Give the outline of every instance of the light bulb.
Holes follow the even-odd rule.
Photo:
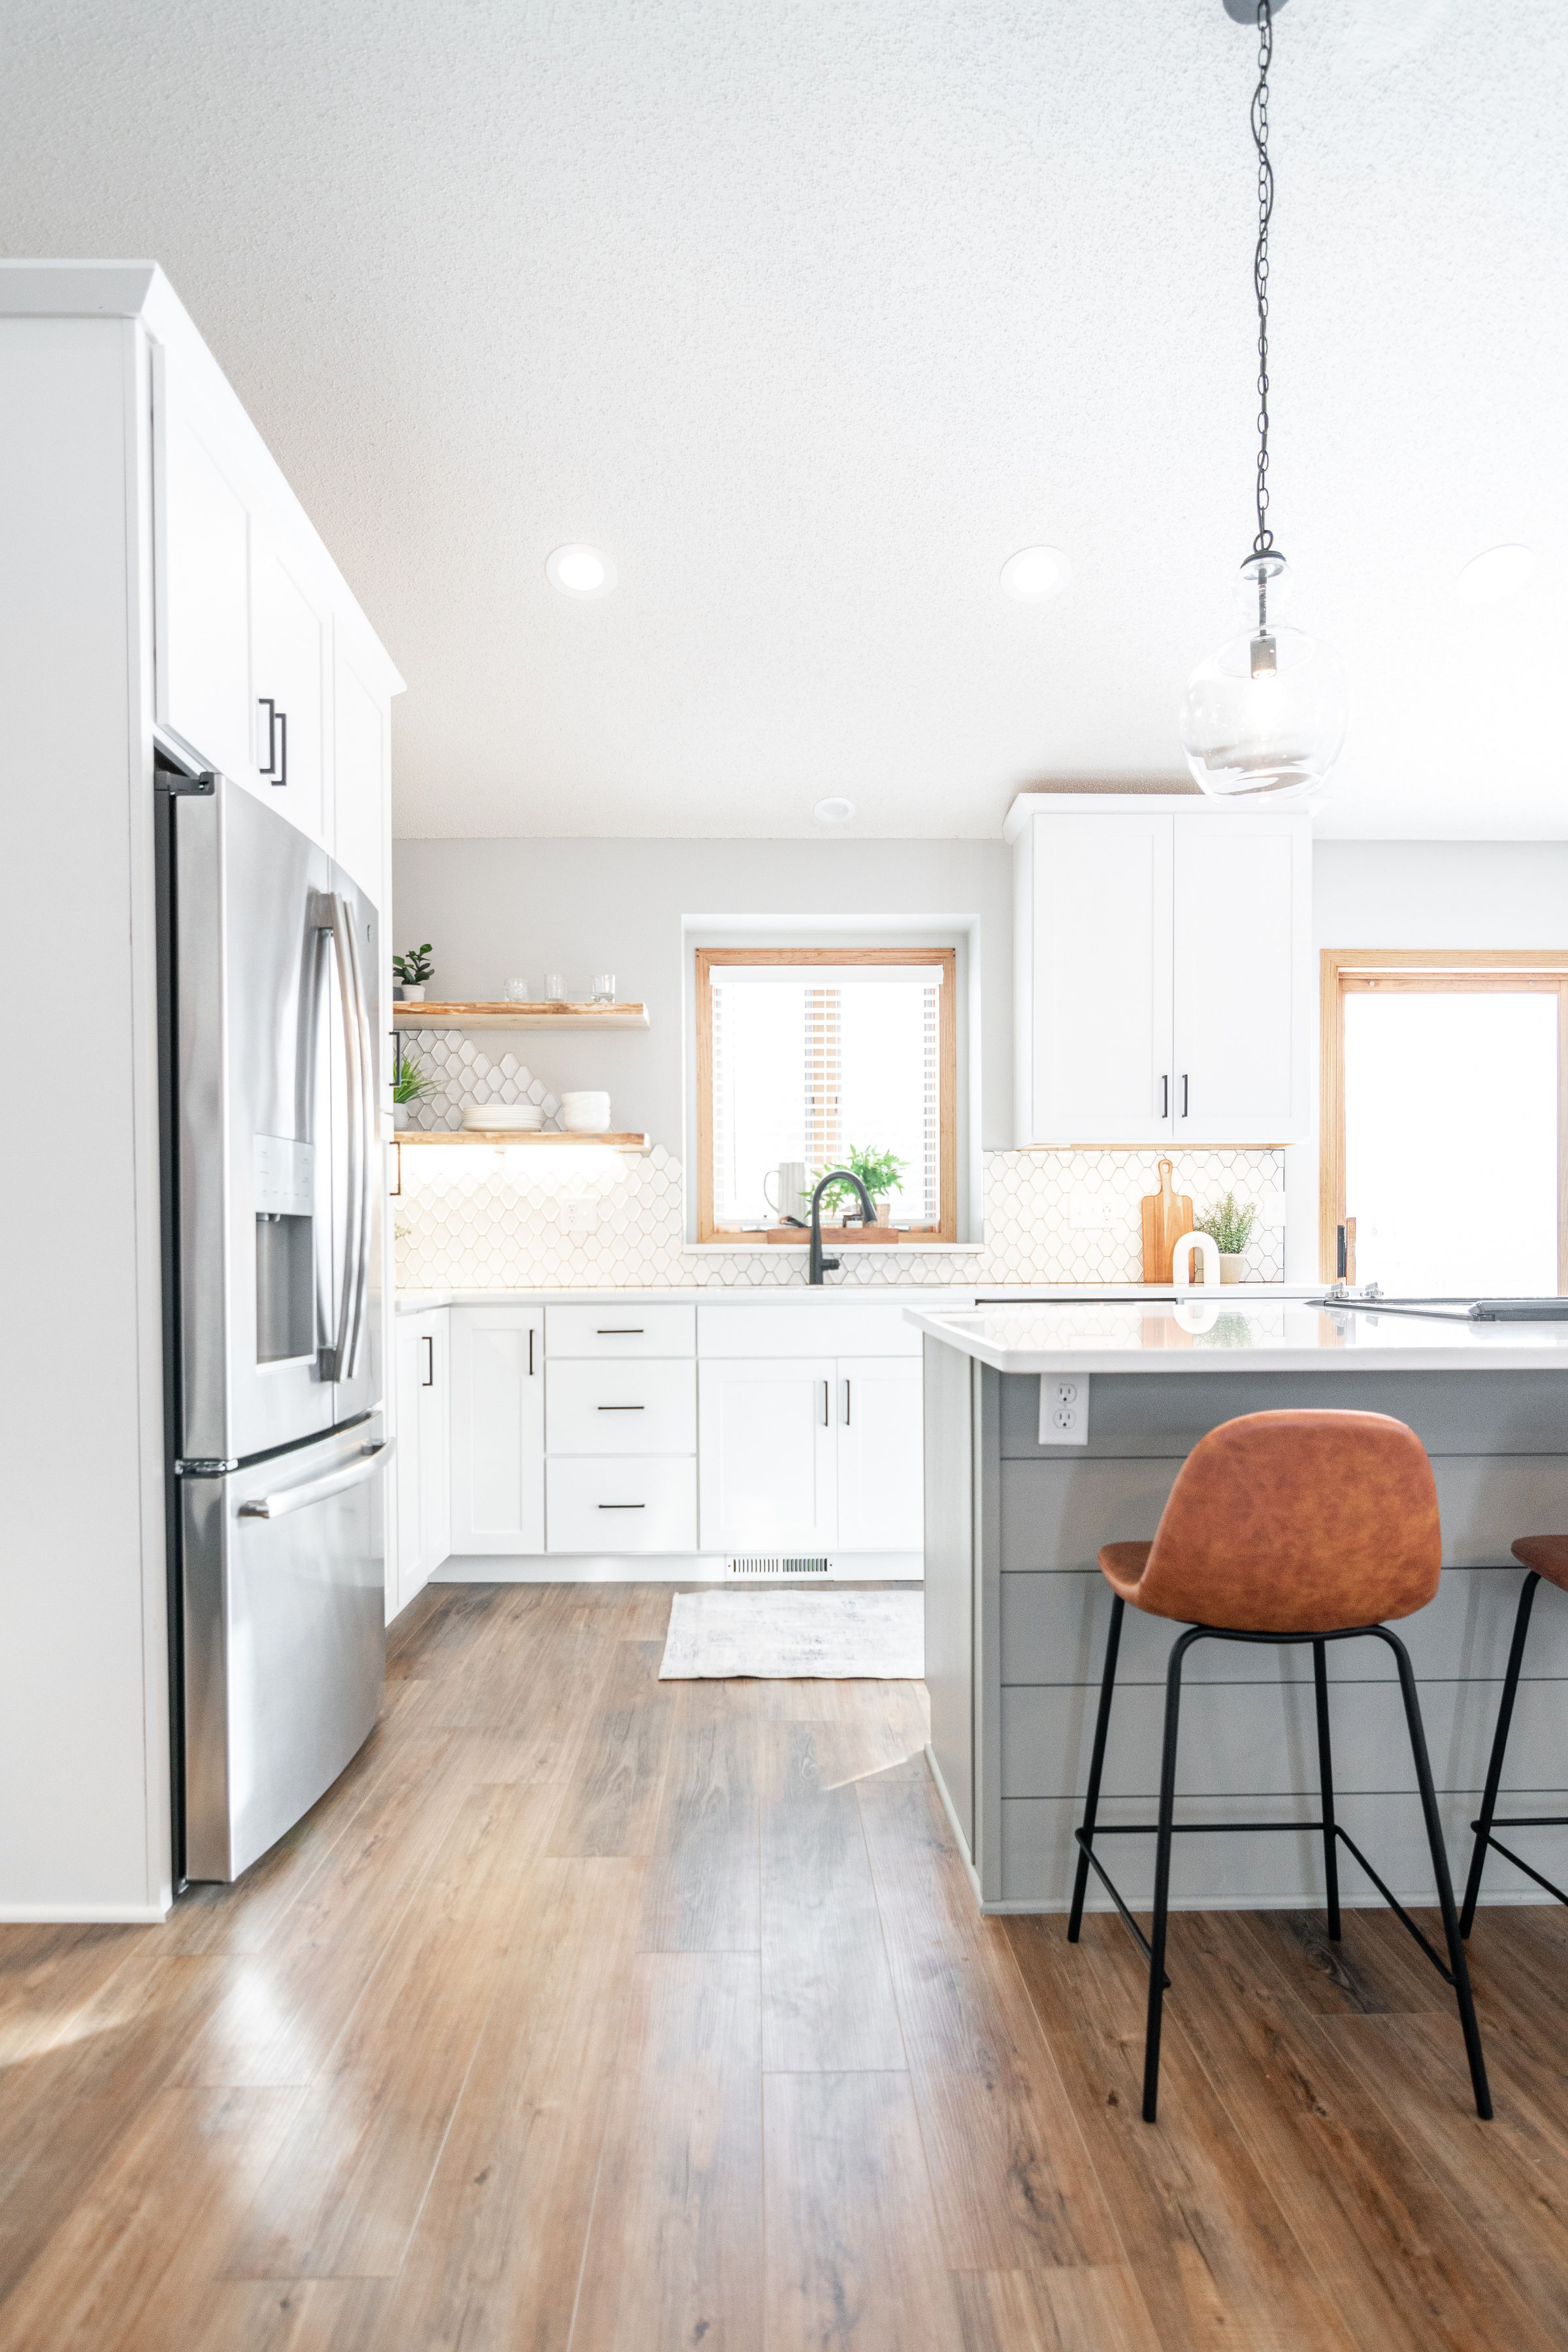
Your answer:
[[[595,548],[581,544],[568,544],[554,549],[547,558],[545,568],[548,580],[563,593],[584,601],[611,593],[616,583],[616,568],[612,559]]]
[[[1205,792],[1215,797],[1281,800],[1300,798],[1321,785],[1343,744],[1348,703],[1343,667],[1333,651],[1303,631],[1279,625],[1277,616],[1288,595],[1284,558],[1271,551],[1249,556],[1242,567],[1242,591],[1248,626],[1194,671],[1181,709],[1179,733],[1191,772]]]

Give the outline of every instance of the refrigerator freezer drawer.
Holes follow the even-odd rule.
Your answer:
[[[386,1457],[379,1415],[351,1431],[220,1478],[182,1478],[186,1829],[186,1875],[193,1880],[232,1881],[283,1835],[331,1786],[366,1738],[379,1714],[384,1673],[383,1511],[379,1473]]]

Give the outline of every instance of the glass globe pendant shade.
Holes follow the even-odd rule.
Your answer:
[[[1285,595],[1285,559],[1271,552],[1249,556],[1241,569],[1248,626],[1194,670],[1182,705],[1179,733],[1190,771],[1202,790],[1215,797],[1282,801],[1303,797],[1321,784],[1342,747],[1348,717],[1344,667],[1331,649],[1301,630],[1279,625],[1277,616]]]

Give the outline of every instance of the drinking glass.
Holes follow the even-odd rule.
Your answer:
[[[594,977],[592,983],[592,997],[595,1003],[612,1004],[616,1002],[616,985],[615,973],[603,973]]]
[[[518,1003],[529,1002],[529,984],[526,977],[511,977],[506,981],[504,992],[506,1001]]]
[[[544,986],[545,1000],[551,1002],[565,1002],[567,993],[564,977],[556,971],[545,974]]]

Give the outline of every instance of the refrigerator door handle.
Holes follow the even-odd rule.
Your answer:
[[[357,1335],[356,1307],[365,1209],[364,1184],[363,1090],[361,1066],[362,1032],[358,995],[358,975],[350,911],[342,895],[333,892],[318,897],[317,926],[331,932],[341,1010],[349,1110],[349,1166],[345,1190],[347,1231],[344,1237],[342,1287],[337,1328],[331,1346],[321,1351],[321,1373],[323,1380],[343,1381],[352,1375],[352,1349]]]
[[[273,1520],[308,1507],[368,1480],[391,1458],[395,1447],[395,1440],[385,1440],[362,1448],[363,1458],[330,1474],[240,1504],[238,1510],[239,1517]]]
[[[352,1378],[356,1369],[371,1271],[370,1259],[374,1218],[373,1186],[376,1180],[378,1156],[371,1148],[376,1134],[376,1090],[374,1054],[371,1036],[368,1006],[358,948],[354,908],[346,898],[339,898],[342,930],[347,942],[353,990],[354,1013],[358,1042],[359,1213],[353,1311],[344,1357],[340,1360],[339,1378]]]

